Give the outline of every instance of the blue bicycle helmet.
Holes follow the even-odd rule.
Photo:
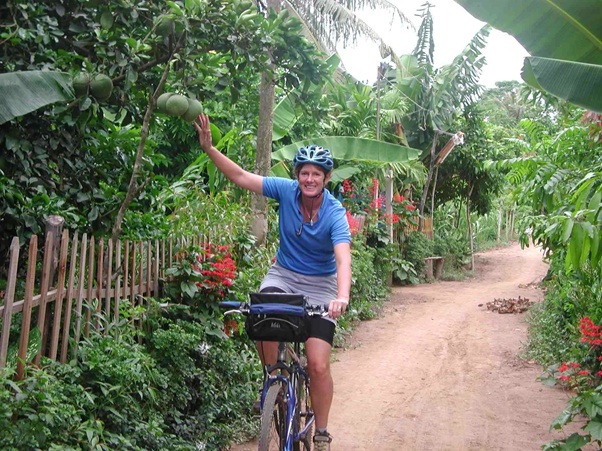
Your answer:
[[[326,172],[330,172],[333,168],[334,164],[332,156],[329,150],[317,145],[312,144],[306,147],[299,148],[293,159],[293,164],[295,169],[304,164],[309,163],[317,165],[323,168]]]

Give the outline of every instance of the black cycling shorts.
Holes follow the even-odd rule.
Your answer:
[[[331,346],[333,345],[336,323],[320,317],[314,316],[309,318],[309,338],[317,338],[328,342]],[[260,291],[266,293],[285,293],[287,292],[277,287],[266,287]]]

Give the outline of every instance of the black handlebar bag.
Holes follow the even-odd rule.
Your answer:
[[[251,311],[245,321],[245,330],[251,340],[262,341],[305,342],[309,337],[309,316],[305,310],[307,302],[307,297],[301,294],[279,293],[250,293]]]

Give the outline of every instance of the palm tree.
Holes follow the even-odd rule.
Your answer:
[[[396,58],[395,53],[389,44],[384,41],[378,32],[361,19],[357,13],[364,9],[380,10],[391,18],[391,27],[396,22],[403,27],[412,24],[402,11],[393,3],[387,0],[282,0],[283,7],[287,9],[303,23],[308,37],[313,40],[317,47],[328,54],[336,53],[336,48],[339,43],[344,48],[350,44],[355,44],[359,38],[367,38],[379,44],[382,59],[389,57]]]

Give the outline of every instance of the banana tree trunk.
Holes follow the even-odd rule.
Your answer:
[[[434,135],[430,153],[429,162],[429,168],[427,176],[423,190],[419,207],[419,218],[418,231],[422,233],[424,226],[424,210],[428,195],[430,184],[433,177],[434,168],[435,152],[437,142],[438,134],[437,130]]]
[[[474,184],[471,184],[467,198],[466,207],[467,232],[469,240],[470,251],[471,255],[470,270],[474,271],[475,267],[475,263],[474,254],[475,249],[473,233],[471,219],[471,198],[472,192],[474,188]]]

